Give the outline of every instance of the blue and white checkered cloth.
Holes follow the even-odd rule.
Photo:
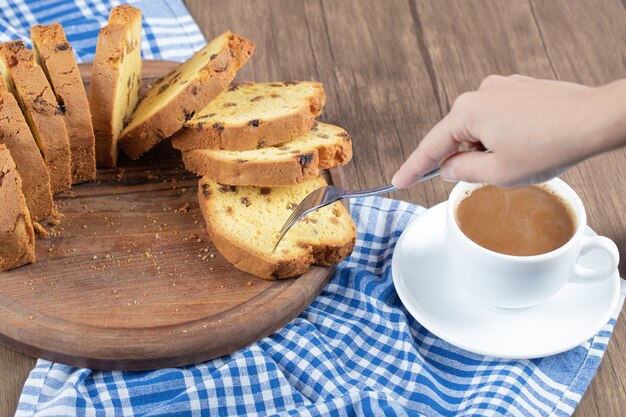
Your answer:
[[[327,287],[300,316],[274,334],[249,347],[219,359],[192,366],[145,372],[94,371],[39,360],[26,381],[16,416],[218,416],[229,415],[326,416],[505,415],[534,416],[571,415],[595,373],[612,332],[619,309],[600,333],[582,345],[565,353],[541,359],[517,361],[499,360],[469,353],[438,339],[413,319],[402,306],[392,284],[390,263],[394,246],[406,225],[425,210],[407,203],[377,198],[353,201],[352,211],[359,233],[354,253],[338,266],[336,274]],[[98,29],[106,22],[108,10],[119,2],[99,0],[19,0],[8,3],[0,1],[0,40],[28,38],[30,24],[58,21],[64,25],[79,60],[90,61],[94,54]],[[204,38],[180,0],[139,0],[131,3],[141,8],[144,14],[144,35],[142,51],[144,58],[182,60],[203,45]]]
[[[394,246],[407,224],[425,210],[414,205],[389,199],[369,198],[353,201],[351,213],[357,225],[358,238],[354,253],[339,265],[335,276],[324,290],[302,314],[276,333],[246,348],[219,359],[192,366],[145,372],[98,371],[76,368],[40,360],[27,379],[16,416],[215,416],[238,415],[309,416],[436,416],[457,415],[568,416],[572,414],[597,369],[612,332],[619,309],[600,333],[580,346],[564,353],[542,359],[513,361],[489,358],[461,350],[436,337],[412,318],[403,307],[393,287],[390,266]]]
[[[145,0],[127,1],[103,0],[0,0],[0,41],[21,39],[30,45],[30,27],[36,24],[49,24],[55,22],[61,23],[74,50],[78,62],[92,61],[95,54],[98,32],[106,23],[111,8],[123,3],[128,3],[142,10],[143,20],[142,55],[144,59],[185,60],[205,44],[205,38],[181,0]]]

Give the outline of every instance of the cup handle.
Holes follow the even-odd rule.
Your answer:
[[[578,263],[575,265],[573,274],[569,281],[575,283],[590,283],[602,281],[610,276],[616,269],[619,262],[619,253],[616,244],[608,238],[603,236],[585,236],[580,254],[582,256],[594,250],[600,250],[606,253],[609,257],[609,261],[602,267],[597,269],[583,266]]]

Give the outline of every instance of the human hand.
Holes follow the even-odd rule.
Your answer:
[[[506,77],[493,75],[484,79],[478,90],[460,95],[455,101],[450,111],[425,137],[395,175],[392,182],[398,188],[410,187],[424,174],[442,162],[441,177],[449,181],[483,182],[504,186],[544,181],[557,175],[571,165],[602,151],[615,147],[615,127],[617,119],[624,116],[611,111],[611,85],[597,88],[592,88],[572,83],[538,79],[517,75]],[[480,144],[491,152],[458,152]]]

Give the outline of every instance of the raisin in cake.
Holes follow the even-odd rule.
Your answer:
[[[274,253],[272,251],[282,225],[300,201],[308,194],[327,183],[320,177],[297,185],[273,188],[255,187],[241,187],[221,185],[205,177],[199,182],[199,195],[200,207],[206,222],[209,234],[215,246],[226,259],[239,269],[265,279],[274,279],[298,276],[307,271],[311,264],[328,265],[337,263],[351,253],[356,239],[356,228],[344,206],[339,202],[309,214],[293,227],[285,236]]]
[[[0,145],[0,205],[1,209],[0,214],[0,270],[9,270],[33,262],[35,258],[34,248],[35,244],[34,232],[29,213],[22,191],[22,185],[21,180],[10,152],[5,145]]]
[[[117,165],[118,155],[118,140],[124,126],[138,102],[142,68],[141,53],[141,11],[131,6],[125,5],[113,8],[110,13],[108,24],[101,29],[98,38],[92,73],[89,100],[95,136],[96,157],[98,166],[112,167]]]
[[[253,53],[254,45],[251,41],[230,32],[226,32],[212,41],[152,87],[131,116],[130,122],[123,132],[120,141],[120,146],[132,159],[136,159],[165,138],[169,137],[177,131],[198,112],[225,90],[235,76],[237,71]]]
[[[0,76],[0,143],[6,146],[11,153],[22,181],[22,187],[27,206],[34,221],[38,221],[52,214],[54,205],[51,192],[49,175],[40,151],[13,94],[6,89],[3,80]]]
[[[63,109],[58,103],[51,87],[41,67],[37,64],[33,52],[26,47],[21,41],[12,41],[0,44],[0,71],[10,91],[14,93],[32,133],[41,151],[49,173],[51,188],[53,194],[69,189],[72,183],[71,172],[71,159],[70,148],[63,118]]]
[[[320,175],[320,170],[346,164],[352,157],[352,143],[349,135],[344,129],[324,123],[318,123],[311,131],[296,139],[280,146],[244,151],[233,151],[206,149],[199,149],[183,152],[183,161],[187,169],[200,175],[209,177],[221,184],[238,185],[275,186],[297,184],[311,179]]]
[[[205,149],[247,150],[284,143],[301,136],[308,132],[325,104],[325,94],[321,82],[294,82],[246,83],[234,86],[220,95],[201,111],[194,115],[172,141],[174,147],[180,150]]]
[[[71,171],[73,184],[94,180],[96,176],[95,142],[89,106],[80,73],[74,57],[73,51],[60,24],[54,23],[48,26],[37,25],[31,28],[31,38],[36,59],[46,74],[62,111],[69,142],[71,154]]]

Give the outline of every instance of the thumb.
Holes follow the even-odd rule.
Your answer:
[[[472,151],[460,152],[451,156],[444,161],[441,167],[441,178],[450,182],[463,181],[471,183],[480,183],[484,182],[497,184],[501,182],[494,153]]]

